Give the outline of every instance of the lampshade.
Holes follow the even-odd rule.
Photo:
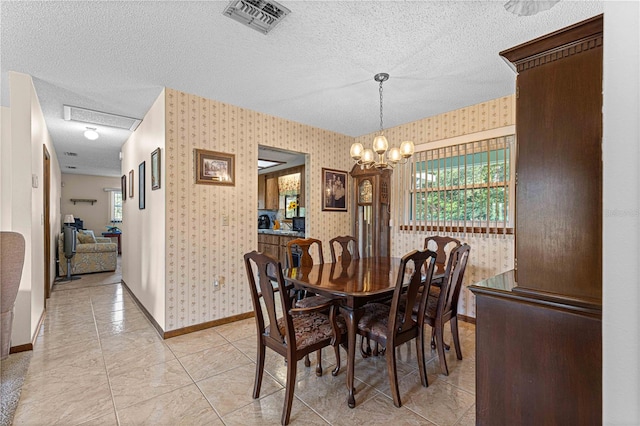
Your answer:
[[[386,152],[388,148],[388,142],[385,136],[381,134],[375,137],[373,143],[373,150],[378,154],[382,154]]]
[[[74,224],[75,222],[74,216],[71,214],[66,214],[64,218],[64,223],[67,224]]]
[[[411,141],[405,141],[401,143],[400,149],[400,153],[403,158],[407,158],[411,157],[414,153],[414,143]]]
[[[351,145],[350,154],[352,158],[352,159],[357,160],[355,161],[360,160],[361,157],[364,149],[362,144],[360,143],[355,143]]]

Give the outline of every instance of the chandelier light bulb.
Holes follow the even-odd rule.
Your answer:
[[[380,155],[384,154],[387,150],[389,146],[386,138],[383,134],[379,134],[381,135],[376,136],[373,142],[373,149],[376,153]]]
[[[363,151],[362,159],[362,163],[366,164],[370,164],[374,162],[374,153],[372,149],[371,149],[368,148]]]
[[[351,145],[350,154],[353,160],[358,161],[362,156],[362,155],[364,148],[362,144],[360,143],[355,143]]]
[[[400,149],[400,153],[403,158],[407,158],[411,157],[414,153],[414,143],[411,141],[405,141],[401,143]]]
[[[391,163],[396,163],[400,161],[401,157],[400,150],[396,147],[394,147],[389,150],[388,155],[388,162]]]

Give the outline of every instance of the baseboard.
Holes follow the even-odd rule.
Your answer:
[[[474,317],[464,316],[466,315],[457,314],[457,317],[462,321],[476,325],[476,318]]]
[[[174,330],[169,331],[164,333],[164,337],[165,339],[198,331],[217,326],[242,320],[254,317],[254,312],[253,311],[244,313],[216,320],[209,321],[204,323],[197,324]]]
[[[162,338],[166,339],[206,329],[225,324],[234,322],[253,317],[254,313],[253,311],[203,323],[193,325],[165,332],[156,321],[127,285],[125,281],[121,280],[123,286],[131,296],[137,305],[156,329]]]
[[[32,342],[27,344],[19,345],[11,347],[9,353],[11,353],[9,354],[22,352],[29,351],[33,350],[33,346]]]

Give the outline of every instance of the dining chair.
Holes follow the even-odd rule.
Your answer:
[[[334,238],[329,241],[332,262],[335,263],[339,260],[346,263],[350,262],[353,259],[359,259],[359,253],[358,242],[356,238],[352,236],[339,236]],[[340,247],[341,251],[339,252],[339,256],[336,255],[336,246]]]
[[[444,324],[449,321],[457,357],[457,359],[462,360],[462,355],[459,338],[457,312],[457,307],[467,263],[470,252],[470,246],[465,243],[456,248],[450,255],[444,279],[437,296],[434,296],[428,289],[427,294],[429,294],[425,311],[424,323],[432,327],[435,337],[435,346],[437,348],[441,371],[445,376],[449,374],[445,353],[448,348],[443,339],[444,329]],[[414,305],[414,314],[419,307]]]
[[[425,250],[429,249],[436,252],[437,256],[436,263],[440,264],[445,265],[450,254],[450,253],[461,245],[461,242],[459,240],[452,237],[433,235],[425,238],[424,247]]]
[[[340,359],[339,346],[342,335],[346,330],[344,323],[337,320],[334,306],[330,304],[311,308],[293,308],[294,286],[284,280],[281,263],[274,259],[256,251],[243,255],[255,314],[257,330],[257,346],[256,369],[253,396],[254,400],[259,398],[264,368],[266,347],[285,357],[287,368],[284,405],[281,420],[282,426],[289,423],[294,391],[296,382],[297,361],[311,353],[316,351],[317,362],[316,375],[322,376],[322,363],[321,349],[330,345],[334,347],[337,365],[331,374],[336,375],[340,367]],[[278,317],[278,301],[283,315]],[[320,311],[329,309],[328,315]]]
[[[316,252],[320,264],[324,263],[322,244],[320,240],[312,238],[300,238],[289,241],[286,246],[288,267],[294,267],[294,251],[297,251],[299,255],[299,262],[300,266],[311,266],[315,263],[311,252]],[[298,308],[310,308],[334,303],[330,299],[304,291],[296,293],[297,297],[294,305]],[[309,356],[305,356],[305,366],[308,367],[310,366]]]
[[[430,283],[435,265],[436,253],[428,250],[424,251],[413,251],[402,257],[397,277],[391,304],[379,303],[368,303],[363,308],[363,313],[358,323],[358,334],[370,339],[384,347],[391,392],[395,406],[400,408],[401,402],[397,378],[396,355],[395,348],[415,338],[417,355],[421,383],[424,388],[428,386],[424,354],[423,318],[426,306],[426,293],[419,293],[424,279]],[[409,307],[418,304],[418,311],[415,315],[411,310],[400,311],[400,300],[404,293]]]

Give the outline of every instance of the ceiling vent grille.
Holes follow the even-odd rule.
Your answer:
[[[112,114],[88,109],[72,106],[64,105],[64,119],[74,121],[118,128],[134,131],[142,121],[139,119]]]
[[[290,10],[274,1],[252,0],[233,0],[225,9],[223,14],[239,22],[264,34],[267,34],[272,29],[290,13]]]

